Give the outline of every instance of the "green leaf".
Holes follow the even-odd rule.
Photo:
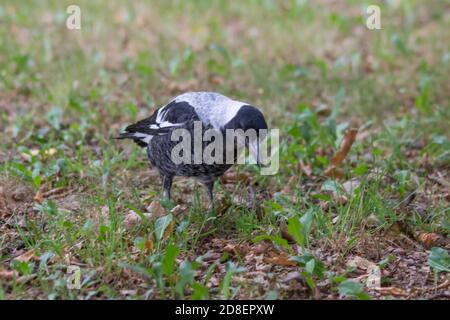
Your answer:
[[[428,259],[428,264],[429,264],[431,268],[433,268],[435,272],[450,272],[450,257],[447,250],[437,247],[433,247],[430,251]]]
[[[161,206],[168,211],[172,210],[176,205],[176,203],[168,199],[161,199],[160,202]]]
[[[326,270],[325,265],[320,260],[316,259],[313,255],[309,253],[306,253],[300,256],[292,256],[290,260],[295,261],[309,273],[313,274],[319,277],[319,278],[323,278],[324,274]]]
[[[327,180],[322,184],[321,189],[321,191],[326,191],[339,192],[341,188],[339,184],[339,183],[335,182],[337,181],[331,180]]]
[[[293,236],[293,237],[300,246],[306,247],[309,234],[312,225],[314,214],[314,209],[310,208],[301,218],[294,216],[288,219],[288,230],[289,234]]]
[[[39,188],[41,186],[42,180],[41,176],[40,175],[36,175],[35,177],[34,175],[33,182],[34,186],[37,188]]]
[[[338,288],[339,294],[345,297],[356,298],[363,300],[369,300],[370,296],[366,293],[364,292],[362,284],[353,280],[346,280],[339,284]]]
[[[228,262],[226,266],[226,273],[224,277],[224,279],[221,285],[224,298],[225,299],[229,299],[230,292],[230,286],[232,278],[236,273],[238,273],[246,271],[246,269],[242,267],[238,267],[238,266],[231,262]]]
[[[264,298],[266,300],[277,300],[278,298],[278,292],[273,290],[268,292],[267,292]]]
[[[300,246],[304,247],[305,242],[304,239],[303,230],[303,226],[300,220],[297,216],[294,216],[288,219],[288,231]]]
[[[194,300],[205,300],[209,298],[209,292],[207,287],[203,285],[198,283],[194,283],[192,286],[193,292],[191,296],[191,299]]]
[[[367,173],[369,170],[368,166],[366,164],[362,164],[353,169],[353,172],[357,175],[359,176]]]
[[[315,266],[315,259],[312,259],[308,261],[305,266],[305,269],[309,274],[313,274]]]
[[[305,239],[307,239],[309,235],[311,228],[314,216],[314,208],[310,208],[300,219],[300,223],[301,222],[303,226],[303,230]]]
[[[12,263],[12,268],[13,268],[23,275],[31,275],[33,271],[34,265],[34,263],[33,262],[29,262],[17,260],[13,260]]]
[[[301,273],[305,280],[307,284],[310,288],[314,290],[316,288],[316,284],[312,275],[306,272],[303,272]]]
[[[155,232],[157,240],[159,241],[163,238],[164,232],[168,226],[169,226],[173,219],[173,218],[172,214],[168,214],[168,215],[158,218],[155,223]]]
[[[27,178],[32,179],[32,172],[28,169],[22,164],[13,162],[14,163],[10,163],[10,168],[15,170],[10,170],[12,171],[19,175],[22,175]]]
[[[44,253],[39,257],[40,262],[39,265],[39,270],[43,270],[47,265],[48,261],[54,256],[54,253],[50,251],[48,251]]]
[[[134,246],[139,249],[139,250],[144,251],[145,249],[146,240],[142,237],[138,237],[134,239]]]
[[[179,252],[179,248],[175,245],[172,244],[167,247],[165,256],[164,257],[162,261],[162,269],[165,275],[169,276],[173,273],[174,269],[175,258],[178,256]]]
[[[191,263],[187,261],[183,261],[180,266],[179,280],[178,281],[176,285],[176,291],[181,298],[185,297],[184,296],[184,289],[187,284],[192,284],[194,280],[194,277],[195,271]]]

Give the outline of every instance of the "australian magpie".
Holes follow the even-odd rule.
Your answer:
[[[181,176],[194,177],[206,187],[211,203],[213,199],[213,183],[230,168],[244,148],[248,147],[259,166],[261,165],[260,148],[260,143],[264,136],[260,132],[266,132],[267,126],[264,116],[259,109],[249,104],[231,99],[221,94],[213,92],[187,92],[176,97],[167,104],[157,109],[150,117],[128,126],[124,132],[120,134],[119,139],[131,139],[140,146],[147,148],[147,154],[151,164],[157,168],[162,178],[164,196],[170,199],[172,181],[175,176]],[[231,151],[233,155],[231,163],[225,160],[206,163],[193,161],[180,163],[174,160],[172,150],[180,142],[172,137],[176,129],[181,129],[190,134],[191,146],[186,152],[194,155],[195,133],[195,124],[202,124],[200,133],[204,134],[208,129],[218,133],[218,138],[223,137],[231,130],[241,129],[242,133],[252,128],[256,133],[256,138],[246,138],[243,145],[233,138],[233,143],[231,147],[224,142],[223,148],[213,151],[224,158]],[[206,141],[202,137],[200,153],[217,138]]]

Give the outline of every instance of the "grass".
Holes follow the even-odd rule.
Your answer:
[[[448,99],[450,62],[448,5],[441,1],[399,1],[381,2],[382,30],[365,29],[363,12],[370,1],[286,1],[204,2],[182,1],[123,2],[119,3],[78,1],[82,14],[82,30],[68,30],[65,25],[67,1],[45,1],[25,4],[4,0],[0,7],[0,125],[3,133],[0,145],[0,297],[6,299],[37,298],[63,299],[248,298],[381,298],[385,296],[356,283],[358,272],[347,267],[346,260],[358,255],[373,261],[385,271],[382,280],[406,291],[405,298],[431,298],[448,275],[448,255],[437,249],[448,250],[449,218],[450,104]],[[190,90],[217,91],[254,104],[262,108],[271,127],[281,129],[280,170],[276,176],[261,176],[253,166],[235,167],[238,178],[215,186],[219,207],[209,211],[203,189],[189,180],[176,180],[173,203],[162,202],[164,216],[148,218],[149,205],[160,198],[160,183],[157,173],[149,168],[144,152],[133,145],[111,139],[127,124],[144,117],[178,93]],[[324,174],[339,147],[348,128],[359,127],[358,137],[342,166],[342,177],[333,180]],[[81,290],[67,289],[68,266],[78,266],[81,271]],[[405,271],[395,266],[409,256],[414,258]],[[289,272],[298,272],[302,280],[283,281]],[[440,240],[428,242],[419,234],[436,235]],[[176,204],[182,205],[182,214],[168,213]],[[142,219],[130,224],[130,211]],[[357,183],[352,191],[345,190],[351,181]]]

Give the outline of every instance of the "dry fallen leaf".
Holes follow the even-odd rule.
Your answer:
[[[265,257],[264,260],[265,263],[268,263],[276,265],[285,266],[295,266],[298,264],[294,261],[290,260],[290,256],[287,253],[283,252],[282,253],[278,255],[278,254],[272,252],[270,257]]]
[[[153,241],[150,239],[148,239],[145,244],[146,254],[149,254],[153,248]]]
[[[403,296],[407,296],[408,294],[405,290],[400,288],[394,287],[380,287],[374,289],[379,292],[382,295]]]
[[[239,182],[240,182],[245,185],[249,184],[251,180],[251,175],[247,172],[240,172],[239,174],[233,171],[228,171],[221,177],[220,182],[223,184],[235,184]]]
[[[307,165],[304,164],[303,160],[300,160],[299,163],[299,167],[302,172],[308,177],[311,177],[313,172],[311,166],[309,164]]]
[[[188,208],[186,206],[178,205],[171,210],[171,212],[175,217],[183,215],[188,211]]]
[[[17,279],[18,275],[17,271],[9,270],[0,270],[0,279],[7,280],[7,281],[12,280],[15,276]]]
[[[41,203],[44,201],[44,197],[42,191],[40,190],[38,190],[35,195],[33,200],[36,202],[40,204]]]
[[[64,187],[60,187],[62,188],[57,188],[49,190],[43,193],[43,196],[46,198],[52,197],[59,196],[65,197],[68,193],[65,191],[68,190]]]
[[[359,129],[354,128],[350,128],[352,129],[347,130],[344,135],[343,141],[340,148],[335,155],[332,160],[332,165],[336,166],[337,167],[345,158],[350,150],[351,147],[356,137],[358,130]]]
[[[234,256],[239,256],[239,251],[237,249],[236,245],[229,243],[224,247],[224,251],[228,252],[229,253]]]
[[[448,279],[447,279],[441,284],[436,287],[437,290],[443,289],[449,287],[450,285],[450,278]]]
[[[364,258],[358,256],[354,256],[354,257],[347,261],[347,266],[355,268],[366,271],[366,274],[359,278],[367,278],[366,285],[369,289],[377,288],[381,286],[381,271],[379,267],[374,263]]]
[[[27,262],[31,260],[31,259],[35,260],[39,259],[35,256],[35,253],[33,249],[28,251],[23,254],[19,255],[19,256],[14,258],[14,260],[17,260],[23,262]]]
[[[367,269],[368,275],[366,283],[367,288],[372,289],[381,287],[381,271],[379,267],[375,265],[373,266],[372,266]]]
[[[340,168],[334,167],[330,168],[330,167],[325,171],[325,175],[329,177],[331,177],[337,179],[343,179],[345,176],[345,172]]]
[[[357,268],[363,270],[369,270],[367,269],[372,268],[377,265],[376,264],[364,258],[358,256],[354,256],[354,257],[347,261],[347,266]]]
[[[165,230],[163,235],[163,239],[165,240],[169,238],[172,234],[174,229],[175,223],[175,219],[172,219],[172,220]]]
[[[159,218],[166,215],[166,211],[165,210],[161,205],[160,201],[156,200],[154,201],[152,201],[150,205],[149,205],[147,209],[151,216],[155,218]]]
[[[360,181],[357,179],[354,179],[347,181],[342,184],[342,186],[346,194],[352,194],[356,188],[360,185]]]
[[[345,132],[342,144],[341,144],[340,148],[336,153],[332,159],[330,166],[325,170],[325,175],[329,177],[339,177],[343,176],[343,174],[338,167],[345,158],[349,152],[355,140],[358,131],[359,130],[355,128],[351,128]]]
[[[434,233],[429,233],[423,232],[418,235],[418,239],[426,248],[430,248],[440,237],[438,234]]]
[[[281,279],[281,282],[286,284],[290,283],[295,280],[296,281],[304,281],[304,279],[302,275],[297,271],[292,271],[294,272],[289,272],[286,276]]]
[[[135,226],[142,221],[141,216],[136,213],[135,211],[131,210],[130,210],[124,219],[124,222],[126,229],[131,229]]]

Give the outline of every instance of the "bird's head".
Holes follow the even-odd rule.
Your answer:
[[[242,130],[246,136],[245,142],[245,146],[249,148],[250,152],[256,161],[258,166],[261,167],[262,163],[260,145],[266,136],[268,127],[263,114],[259,109],[253,106],[247,105],[243,105],[236,114],[224,127],[224,129]]]

